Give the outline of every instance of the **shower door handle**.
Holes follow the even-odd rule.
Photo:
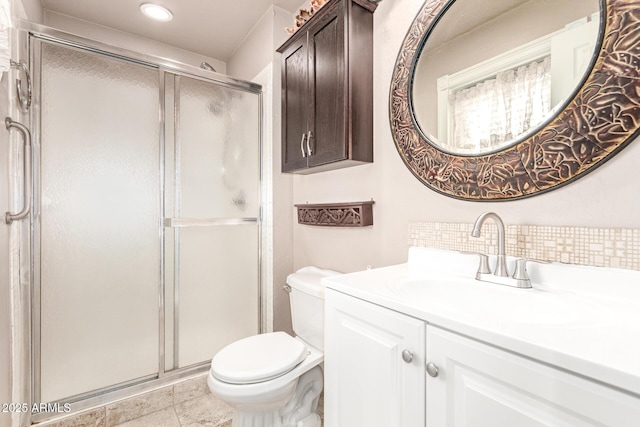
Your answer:
[[[5,120],[6,127],[10,132],[11,128],[16,128],[23,136],[24,141],[23,146],[23,176],[24,180],[23,185],[23,201],[24,207],[17,213],[13,214],[9,212],[6,212],[5,217],[6,224],[10,224],[15,220],[23,219],[29,215],[31,207],[32,167],[31,144],[31,135],[29,130],[23,125],[7,117]]]

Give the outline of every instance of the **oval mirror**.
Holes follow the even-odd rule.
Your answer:
[[[419,53],[414,71],[412,90],[412,104],[417,124],[435,145],[448,152],[465,155],[475,155],[495,151],[508,146],[540,127],[576,90],[590,65],[597,44],[600,24],[598,0],[495,0],[488,2],[473,0],[456,0],[438,20]]]
[[[428,187],[445,195],[466,200],[510,200],[540,194],[572,181],[615,155],[635,137],[640,127],[640,62],[638,48],[640,44],[640,0],[493,0],[489,2],[474,0],[426,0],[407,33],[400,50],[392,78],[390,96],[390,121],[395,144],[402,159],[411,172]]]

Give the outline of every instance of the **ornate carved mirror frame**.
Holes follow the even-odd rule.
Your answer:
[[[390,119],[392,132],[396,147],[403,161],[418,180],[435,191],[454,198],[478,201],[512,200],[537,195],[573,181],[602,164],[620,151],[638,135],[640,126],[640,0],[601,0],[601,20],[602,42],[593,66],[566,105],[558,114],[529,137],[499,151],[483,155],[471,156],[450,154],[437,148],[420,130],[413,113],[410,99],[414,69],[422,47],[439,17],[454,0],[426,0],[410,28],[401,46],[393,74],[390,92]]]

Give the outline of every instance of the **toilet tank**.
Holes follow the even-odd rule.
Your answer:
[[[324,343],[323,335],[324,333],[324,287],[321,283],[322,278],[338,275],[342,274],[335,271],[317,268],[318,267],[305,267],[287,276],[287,283],[291,289],[290,292],[290,302],[292,322],[293,329],[296,335],[312,346],[323,351]]]

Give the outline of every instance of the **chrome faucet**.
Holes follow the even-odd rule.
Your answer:
[[[505,228],[502,220],[495,212],[487,212],[480,215],[475,222],[471,235],[473,237],[480,237],[482,226],[487,218],[493,219],[497,225],[498,235],[498,251],[495,268],[493,274],[488,264],[488,256],[479,252],[480,262],[476,275],[477,280],[520,288],[532,288],[531,281],[527,273],[526,266],[526,262],[548,263],[548,261],[522,258],[516,260],[516,267],[513,276],[510,278],[506,263],[505,242]],[[462,252],[468,254],[470,254],[474,252]]]
[[[495,212],[487,212],[480,215],[475,222],[471,235],[473,237],[480,237],[481,233],[481,229],[483,224],[487,218],[493,219],[497,226],[498,234],[498,251],[495,268],[493,274],[494,276],[505,277],[509,277],[509,275],[506,264],[505,243],[505,228],[502,220]],[[479,277],[476,277],[480,280],[484,280]]]

